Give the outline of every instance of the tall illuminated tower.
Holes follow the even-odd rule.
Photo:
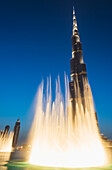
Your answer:
[[[79,34],[78,31],[77,23],[75,13],[74,7],[73,9],[73,34],[71,38],[72,42],[72,57],[70,61],[71,67],[71,82],[69,82],[70,98],[72,104],[73,112],[73,118],[75,117],[76,101],[78,97],[80,97],[81,97],[82,103],[85,110],[84,92],[84,89],[87,88],[89,88],[88,83],[87,73],[86,69],[86,65],[83,60],[83,56],[82,47],[80,40]],[[97,115],[95,111],[96,119],[97,121]],[[78,91],[79,90],[80,92],[80,96],[79,96]],[[80,89],[75,88],[78,86],[79,88]],[[98,124],[98,121],[97,122]]]
[[[78,97],[77,90],[76,92],[74,82],[75,84],[77,83],[79,84],[80,92],[82,98],[83,100],[84,90],[84,85],[83,81],[84,79],[87,80],[87,76],[86,65],[83,61],[82,45],[81,44],[79,35],[78,30],[76,18],[75,13],[74,7],[73,9],[73,34],[71,38],[72,42],[72,57],[70,61],[71,67],[71,82],[69,83],[70,95],[70,99],[72,104],[73,110],[73,118],[75,115],[75,104],[76,104],[75,102]]]

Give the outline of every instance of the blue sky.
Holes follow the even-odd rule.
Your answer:
[[[82,43],[84,62],[86,63],[89,82],[91,86],[100,127],[100,131],[110,138],[112,138],[112,89],[111,91],[112,83],[112,71],[111,67],[112,59],[112,55],[111,51],[112,47],[112,2],[109,0],[46,0],[18,0],[14,1],[10,0],[11,1],[1,1],[0,4],[0,129],[4,129],[5,124],[9,124],[12,130],[16,120],[19,116],[21,123],[20,142],[23,137],[25,138],[26,134],[30,128],[31,121],[33,114],[31,110],[37,89],[43,78],[46,84],[47,77],[51,74],[52,82],[52,86],[53,96],[55,93],[55,80],[59,74],[60,75],[62,91],[64,95],[64,70],[70,78],[70,69],[71,47],[72,23],[72,9],[74,4],[76,12],[76,16],[78,24],[80,38]]]

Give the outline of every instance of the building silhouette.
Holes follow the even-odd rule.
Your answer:
[[[18,119],[14,127],[14,133],[12,145],[13,147],[17,146],[17,143],[20,129],[20,120]]]

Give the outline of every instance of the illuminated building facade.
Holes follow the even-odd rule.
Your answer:
[[[78,30],[76,18],[75,14],[75,10],[73,8],[73,34],[71,38],[72,44],[72,57],[70,61],[71,69],[71,82],[69,82],[70,98],[72,104],[73,116],[73,120],[75,116],[75,113],[76,101],[78,97],[81,97],[82,103],[85,110],[84,104],[85,106],[84,95],[84,89],[86,88],[90,88],[88,84],[88,80],[87,76],[86,65],[83,60],[82,44],[81,44],[79,35]],[[97,123],[98,125],[97,115],[95,111],[96,121],[97,119]],[[79,88],[80,89],[76,88],[75,90],[76,84]],[[80,91],[80,95],[79,96],[78,90]]]

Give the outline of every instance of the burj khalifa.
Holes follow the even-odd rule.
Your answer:
[[[79,35],[77,23],[75,13],[74,7],[73,9],[73,33],[71,38],[72,44],[72,58],[70,59],[71,73],[71,81],[69,83],[70,99],[70,100],[72,104],[73,115],[73,119],[75,118],[76,102],[79,97],[80,97],[82,101],[83,109],[85,109],[85,95],[84,93],[85,89],[90,88],[89,85],[87,76],[86,65],[83,60],[82,44],[81,43]],[[96,121],[97,119],[97,115],[95,111]],[[79,92],[80,90],[80,94],[79,96]],[[77,88],[78,87],[80,88]]]

